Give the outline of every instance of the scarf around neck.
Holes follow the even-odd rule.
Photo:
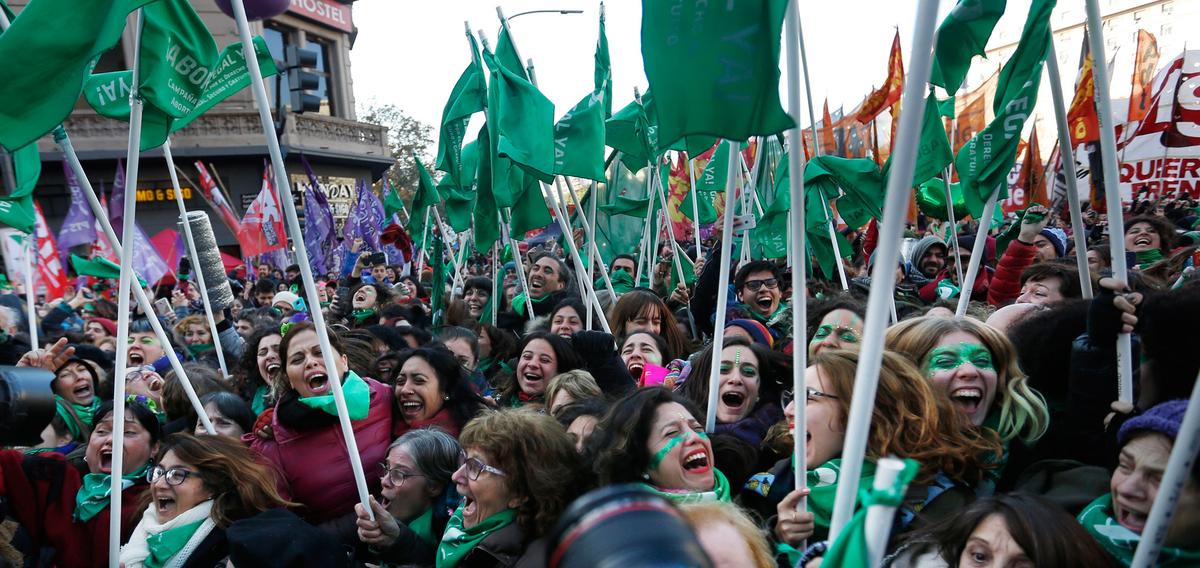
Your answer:
[[[840,458],[835,458],[806,472],[806,483],[810,491],[808,498],[808,510],[813,513],[815,525],[815,536],[820,539],[824,539],[828,532],[831,522],[838,485],[841,480],[840,466],[841,462]],[[873,483],[876,465],[873,461],[863,461],[859,484],[860,488],[870,488]]]
[[[214,503],[211,499],[203,502],[180,514],[165,523],[158,522],[156,509],[148,507],[132,534],[127,544],[121,548],[120,563],[126,568],[174,568],[184,565],[199,545],[215,529],[215,523],[210,516]]]
[[[1135,253],[1138,265],[1144,267],[1161,260],[1165,257],[1163,253],[1160,249],[1155,248],[1143,251],[1139,251]]]
[[[1085,508],[1078,516],[1078,520],[1084,528],[1104,549],[1124,566],[1129,566],[1132,562],[1134,554],[1140,541],[1140,535],[1119,524],[1114,517],[1112,493],[1099,497]],[[1200,566],[1200,549],[1187,549],[1164,546],[1160,550],[1155,566]]]
[[[93,398],[93,402],[89,405],[83,405],[71,402],[60,396],[55,395],[56,400],[71,407],[79,421],[90,427],[93,425],[94,415],[100,406],[101,402],[98,396]],[[75,435],[75,430],[71,427],[75,421],[68,416],[64,409],[56,409],[57,413],[64,418],[68,425],[69,430]],[[82,431],[78,434],[82,437]]]
[[[374,308],[362,308],[360,309],[354,309],[351,315],[357,324],[361,324],[369,318],[377,314],[377,310]]]
[[[342,385],[342,389],[350,420],[355,421],[364,419],[368,416],[370,403],[370,389],[366,382],[353,371],[349,371],[345,380]],[[325,395],[297,398],[300,403],[310,408],[320,410],[334,417],[338,416],[334,397],[331,390],[330,394]]]
[[[211,343],[203,343],[199,344],[190,344],[186,345],[187,352],[194,358],[198,357],[203,354],[214,350],[215,346]]]
[[[463,528],[463,505],[459,505],[449,520],[437,550],[436,568],[455,568],[477,546],[488,536],[512,523],[516,517],[516,511],[512,509],[506,509],[494,514],[470,528]]]
[[[719,470],[714,468],[714,486],[712,490],[699,492],[694,492],[683,490],[664,490],[648,484],[642,484],[649,490],[678,504],[690,504],[712,502],[723,502],[727,503],[731,501],[731,492],[728,480]]]
[[[82,484],[76,496],[76,508],[73,516],[76,522],[87,522],[110,505],[111,481],[111,474],[99,473],[88,473],[83,477]],[[137,480],[144,477],[150,464],[146,463],[142,467],[135,471],[122,476],[122,490],[127,489],[135,484]]]

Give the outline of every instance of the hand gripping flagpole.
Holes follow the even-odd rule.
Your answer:
[[[267,100],[267,95],[253,47],[252,38],[243,0],[232,0],[232,6],[250,77],[253,96],[258,109],[269,153],[289,232],[292,236],[304,286],[307,305],[311,307],[310,313],[322,353],[324,365],[329,372],[336,372],[337,367],[320,304],[308,254],[301,238],[302,233],[285,167]],[[347,409],[340,376],[330,382],[340,425],[360,501],[367,515],[374,521],[374,514],[369,502],[369,495],[357,443]]]
[[[1093,65],[1095,92],[1095,100],[1099,122],[1101,157],[1108,221],[1112,273],[1114,277],[1125,283],[1129,283],[1124,238],[1124,225],[1122,201],[1119,186],[1116,143],[1109,91],[1109,74],[1104,57],[1105,53],[1101,18],[1097,0],[1086,0],[1087,26],[1090,53],[1098,65]],[[1131,336],[1128,332],[1118,335],[1117,352],[1119,387],[1119,400],[1132,404],[1134,397],[1133,389]],[[1087,251],[1076,251],[1078,256]]]
[[[888,312],[895,286],[894,272],[899,253],[898,247],[882,246],[875,253],[877,257],[872,272],[872,280],[862,345],[855,380],[850,414],[848,418],[841,473],[829,534],[831,539],[836,539],[850,518],[854,508],[882,361],[885,331],[888,323]],[[910,58],[910,72],[905,85],[902,102],[905,112],[901,115],[893,161],[894,169],[889,179],[880,234],[880,243],[900,242],[911,188],[909,184],[912,178],[925,102],[925,91],[930,72],[932,44],[939,0],[921,0],[918,5]]]
[[[706,422],[706,432],[715,432],[720,375],[721,357],[724,342],[723,331],[725,327],[729,288],[729,275],[731,262],[734,203],[734,195],[740,172],[738,165],[739,154],[738,143],[726,139],[729,149],[724,212],[719,272],[719,280],[712,347],[711,369],[709,381]],[[706,378],[696,377],[699,381]]]
[[[1159,486],[1131,564],[1131,568],[1147,568],[1154,565],[1164,541],[1178,500],[1188,480],[1200,447],[1200,375],[1196,380],[1176,438],[1169,456],[1165,473],[1160,481]]]
[[[64,127],[54,129],[53,135],[56,143],[64,153],[65,158],[84,189],[83,193],[87,200],[97,222],[121,263],[125,263],[125,254],[123,244],[118,240],[108,217],[108,213],[102,205],[85,172]],[[169,362],[176,376],[184,379],[181,383],[192,406],[205,429],[209,434],[216,435],[215,430],[182,366],[171,340],[157,317],[153,316],[155,312],[145,290],[139,286],[131,286],[134,297],[143,313],[147,314],[147,320],[163,347]]]
[[[224,350],[221,344],[218,331],[203,272],[199,267],[198,263],[199,255],[196,247],[181,190],[171,150],[169,136],[162,148],[166,160],[175,198],[179,211],[189,255],[195,268],[195,273],[197,277],[197,286],[199,287],[206,317],[215,348],[221,373],[224,378],[230,377],[224,355]]]
[[[806,393],[805,374],[807,366],[807,340],[806,335],[807,313],[807,291],[805,257],[805,213],[803,203],[804,186],[803,177],[804,160],[800,114],[801,102],[800,98],[799,51],[800,24],[798,4],[800,0],[791,0],[785,15],[785,36],[786,40],[789,113],[796,125],[787,131],[791,225],[794,232],[789,244],[793,259],[791,279],[793,320],[792,325],[792,351],[794,410],[793,452],[794,458],[796,489],[803,489],[806,484]],[[797,504],[797,510],[807,510],[807,498],[801,498]]]
[[[1085,253],[1087,249],[1086,232],[1082,219],[1077,184],[1074,148],[1070,139],[1060,73],[1053,40],[1049,45],[1047,63],[1060,151],[1060,160],[1062,165],[1076,254],[1077,266],[1082,294],[1085,299],[1092,299],[1093,293],[1090,272]]]

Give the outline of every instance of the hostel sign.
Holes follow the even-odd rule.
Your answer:
[[[291,0],[289,12],[350,34],[353,30],[351,5],[331,0]]]

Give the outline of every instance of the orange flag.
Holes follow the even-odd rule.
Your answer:
[[[1087,46],[1087,38],[1085,33],[1084,44],[1085,53],[1076,85],[1076,90],[1067,115],[1069,133],[1073,147],[1086,142],[1099,141],[1099,127],[1095,101],[1095,84],[1093,70],[1093,58]]]
[[[821,140],[820,145],[822,155],[834,155],[836,152],[836,142],[833,132],[833,121],[829,109],[827,99],[823,106],[822,126],[820,133]]]
[[[887,108],[897,103],[901,98],[903,87],[904,73],[899,34],[897,29],[890,51],[887,78],[881,87],[870,94],[856,116],[856,120],[865,124]]]
[[[1137,46],[1130,98],[1129,102],[1127,122],[1141,121],[1149,111],[1152,97],[1151,83],[1154,76],[1159,57],[1159,51],[1155,37],[1147,31],[1139,29],[1138,34]]]
[[[1046,206],[1050,205],[1047,193],[1047,186],[1045,174],[1045,167],[1041,160],[1036,128],[1034,128],[1027,146],[1021,170],[1018,179],[1018,183],[1025,191],[1025,207],[1035,204]]]

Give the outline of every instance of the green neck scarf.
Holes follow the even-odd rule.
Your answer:
[[[536,307],[546,302],[553,294],[546,294],[539,298],[530,299],[528,295],[524,293],[521,293],[513,298],[513,311],[521,315],[526,315],[527,304],[531,304]]]
[[[649,490],[678,504],[690,504],[710,502],[731,502],[731,489],[727,478],[718,470],[714,468],[714,487],[711,491],[693,492],[670,490],[663,490],[648,484],[642,484]]]
[[[270,393],[270,388],[265,384],[258,387],[255,391],[252,398],[251,405],[252,410],[256,416],[261,414],[267,408],[266,397]]]
[[[838,485],[841,479],[840,464],[840,458],[835,458],[806,472],[806,483],[810,491],[808,498],[808,510],[814,514],[815,528],[814,537],[818,539],[825,539],[828,534],[835,502]],[[860,477],[859,488],[868,488],[872,486],[875,470],[874,462],[864,460]]]
[[[185,546],[203,523],[204,519],[193,523],[165,530],[159,533],[150,535],[145,539],[149,553],[144,562],[145,568],[161,568]]]
[[[345,380],[342,385],[342,389],[350,419],[354,421],[361,420],[368,416],[370,401],[370,389],[363,379],[358,376],[354,371],[349,371]],[[311,408],[321,410],[332,416],[338,416],[334,397],[332,393],[327,395],[298,398],[299,402]]]
[[[1144,251],[1139,251],[1135,253],[1139,266],[1144,267],[1155,262],[1161,261],[1164,257],[1163,252],[1159,249],[1156,248]]]
[[[102,473],[90,473],[83,476],[82,485],[76,496],[76,508],[74,514],[75,522],[87,522],[110,505],[111,475]],[[125,489],[133,486],[137,479],[144,477],[151,464],[147,463],[137,470],[122,477],[122,488]]]
[[[377,310],[374,308],[363,308],[361,309],[354,309],[351,314],[356,323],[361,324],[367,319],[377,314]]]
[[[609,280],[612,284],[615,294],[620,295],[631,291],[634,287],[633,276],[624,270],[620,270],[610,274]],[[607,286],[602,275],[595,281],[594,286],[598,290]]]
[[[516,511],[512,509],[506,509],[495,514],[468,529],[463,527],[462,510],[464,506],[460,505],[449,520],[437,550],[436,568],[454,568],[481,542],[487,537],[496,531],[512,523],[516,517]]]
[[[93,402],[89,405],[81,405],[68,401],[61,396],[55,395],[56,400],[71,406],[79,420],[88,426],[92,426],[95,412],[99,407],[101,403],[99,397],[94,397]],[[63,408],[59,408],[55,410],[67,422],[72,434],[77,436],[77,442],[82,436],[82,432],[77,433],[73,427],[75,422]]]
[[[424,511],[421,515],[408,524],[409,529],[424,543],[432,545],[437,543],[437,539],[433,536],[432,521],[433,506]]]
[[[1111,492],[1100,497],[1087,506],[1078,517],[1078,521],[1104,549],[1124,566],[1128,566],[1132,563],[1133,557],[1140,540],[1140,536],[1121,525],[1115,520]],[[1155,565],[1164,567],[1177,566],[1200,566],[1200,549],[1186,549],[1162,546]]]
[[[186,349],[192,357],[197,357],[203,354],[214,350],[214,344],[210,343],[204,343],[200,344],[190,344],[186,345]]]

